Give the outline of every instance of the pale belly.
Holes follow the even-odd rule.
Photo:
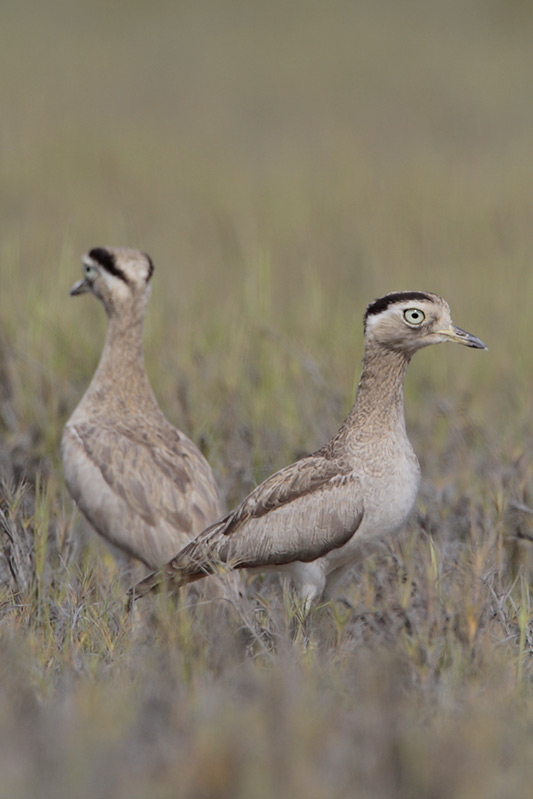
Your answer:
[[[403,528],[414,506],[420,481],[420,472],[418,462],[414,453],[409,446],[394,462],[397,467],[395,471],[382,474],[360,475],[361,483],[365,504],[365,510],[362,522],[352,537],[344,546],[330,551],[327,555],[307,563],[296,561],[272,569],[291,578],[300,596],[308,603],[321,596],[325,588],[329,592],[352,566],[376,550],[384,540],[388,539]]]
[[[361,483],[365,499],[364,515],[360,526],[350,540],[342,547],[332,551],[322,559],[325,576],[338,569],[356,562],[367,556],[384,540],[388,539],[402,529],[407,521],[415,503],[420,481],[420,469],[414,453],[411,449],[405,453],[401,461],[396,461],[397,467],[393,473],[389,472],[379,476],[373,475],[361,475]]]

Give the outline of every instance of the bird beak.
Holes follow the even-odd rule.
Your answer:
[[[84,279],[80,280],[74,284],[70,291],[70,296],[76,296],[90,291],[90,286],[88,281],[84,278]]]
[[[487,350],[486,345],[477,337],[452,324],[449,328],[438,331],[438,334],[453,342],[465,345],[469,347]]]

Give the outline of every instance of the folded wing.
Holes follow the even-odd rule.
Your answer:
[[[255,489],[236,510],[205,530],[189,543],[159,572],[146,578],[134,590],[135,596],[144,594],[162,580],[169,579],[179,584],[193,581],[213,571],[216,562],[224,562],[236,568],[256,568],[277,566],[296,561],[310,562],[347,543],[360,525],[364,511],[359,482],[348,464],[330,459],[318,453],[302,459],[272,475]]]
[[[143,429],[122,431],[120,425],[108,426],[85,422],[66,426],[62,444],[63,452],[70,465],[68,479],[69,490],[86,517],[100,534],[152,567],[163,563],[195,533],[221,514],[217,489],[208,464],[191,441],[171,426],[162,433],[148,436]]]

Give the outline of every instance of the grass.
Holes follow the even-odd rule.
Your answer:
[[[3,94],[0,220],[0,797],[213,797],[449,797],[495,799],[528,795],[532,779],[533,688],[531,395],[532,211],[531,8],[520,2],[330,2],[115,3],[54,1],[10,6],[3,10],[0,85]],[[337,429],[353,398],[362,346],[361,316],[368,301],[390,290],[415,287],[439,292],[449,300],[455,321],[487,342],[489,353],[444,346],[417,354],[406,378],[406,415],[424,477],[416,509],[406,531],[358,569],[338,600],[315,610],[304,634],[292,596],[266,588],[256,601],[177,606],[160,596],[128,616],[123,608],[121,578],[104,546],[87,534],[63,484],[58,448],[62,427],[92,376],[106,331],[103,309],[88,298],[68,299],[68,288],[80,277],[80,253],[104,244],[138,246],[152,255],[156,268],[145,336],[146,368],[165,414],[199,443],[212,464],[229,508],[270,472],[322,444]]]

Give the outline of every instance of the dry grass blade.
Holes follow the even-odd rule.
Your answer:
[[[533,72],[533,11],[529,3],[458,0],[447,2],[225,2],[104,4],[29,1],[6,4],[2,14],[2,139],[0,220],[0,798],[229,799],[328,799],[356,794],[361,799],[524,799],[533,785],[533,646],[531,512],[533,506],[531,308],[533,304],[533,190],[531,76]],[[129,245],[150,253],[157,267],[144,338],[147,372],[163,411],[207,455],[230,509],[271,473],[328,441],[352,400],[361,352],[360,319],[367,302],[392,290],[421,287],[448,298],[455,318],[487,341],[487,357],[448,348],[414,358],[405,384],[407,427],[424,479],[409,530],[391,547],[361,564],[335,600],[314,611],[302,626],[301,609],[288,590],[261,578],[249,597],[199,602],[159,594],[125,611],[122,577],[104,548],[87,539],[64,486],[58,450],[62,428],[94,373],[106,331],[100,309],[67,298],[80,254],[94,243]]]

